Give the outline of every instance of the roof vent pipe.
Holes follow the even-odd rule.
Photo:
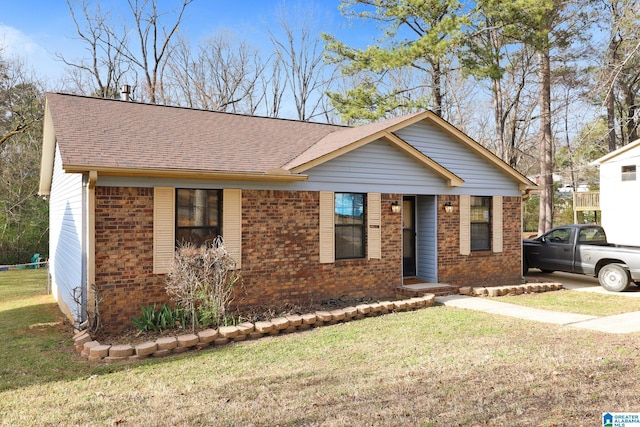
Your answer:
[[[121,99],[124,101],[128,101],[130,100],[131,86],[126,84],[121,86]]]

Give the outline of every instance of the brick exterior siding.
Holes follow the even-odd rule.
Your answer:
[[[511,285],[520,283],[522,279],[521,253],[522,249],[521,232],[521,197],[503,197],[503,252],[495,253],[488,251],[473,252],[469,255],[460,255],[460,219],[459,198],[455,196],[439,196],[440,205],[448,200],[454,207],[454,211],[450,214],[440,214],[438,218],[438,277],[440,283],[444,283],[463,286],[490,286]]]
[[[235,301],[239,306],[280,305],[284,302],[297,303],[316,302],[341,296],[388,298],[393,297],[395,288],[401,284],[401,215],[391,213],[391,201],[400,200],[398,195],[382,195],[382,260],[368,259],[337,260],[331,264],[320,264],[319,259],[319,192],[265,191],[243,190],[243,268],[244,290],[238,293]]]
[[[243,190],[243,239],[243,286],[237,288],[233,304],[242,309],[259,306],[281,306],[285,303],[301,304],[345,296],[360,297],[393,298],[395,287],[401,284],[401,215],[391,213],[390,203],[401,198],[396,195],[382,195],[382,260],[339,260],[332,264],[319,264],[319,196],[317,192],[265,191]],[[140,315],[140,307],[167,301],[163,275],[153,275],[153,188],[96,187],[96,284],[101,300],[99,309],[105,332],[118,332],[130,326],[133,318]]]
[[[382,259],[366,259],[338,260],[330,264],[320,264],[319,259],[319,192],[242,190],[242,269],[243,285],[237,288],[233,304],[240,309],[265,306],[279,307],[286,303],[299,304],[318,302],[337,297],[369,297],[382,299],[393,298],[397,287],[401,284],[402,253],[401,249],[402,215],[392,213],[390,206],[393,201],[400,201],[402,196],[395,194],[382,194]],[[153,275],[153,188],[96,187],[95,236],[96,287],[101,299],[99,309],[105,332],[118,332],[130,326],[133,318],[140,315],[140,307],[167,302],[163,275]],[[506,196],[503,201],[504,253],[473,253],[469,256],[459,255],[459,213],[457,197],[441,196],[439,202],[452,201],[455,211],[451,214],[440,214],[438,221],[438,257],[440,282],[458,285],[494,285],[519,283],[521,276],[521,235],[510,231],[520,229],[520,198]]]
[[[153,188],[96,187],[95,237],[95,269],[96,287],[101,300],[98,307],[102,324],[106,332],[118,332],[131,326],[133,318],[139,316],[141,312],[140,307],[162,302],[167,299],[162,276],[153,275]]]

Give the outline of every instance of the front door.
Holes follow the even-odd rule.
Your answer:
[[[403,196],[402,215],[403,237],[403,277],[411,277],[416,276],[416,235],[415,208],[416,200],[414,196]]]

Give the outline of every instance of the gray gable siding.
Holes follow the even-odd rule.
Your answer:
[[[334,189],[338,191],[370,191],[386,193],[425,194],[439,194],[447,187],[446,181],[430,169],[418,161],[387,142],[378,140],[315,167],[308,171],[309,178],[305,185],[309,189]]]
[[[460,177],[465,181],[461,187],[449,189],[441,194],[499,195],[506,196],[521,196],[518,186],[518,183],[498,169],[488,161],[432,124],[422,121],[395,132],[395,134],[432,159]]]

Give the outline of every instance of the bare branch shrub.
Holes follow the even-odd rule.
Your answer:
[[[242,278],[235,269],[236,264],[223,245],[222,240],[219,236],[211,246],[197,247],[189,243],[182,245],[176,252],[171,270],[167,276],[165,287],[168,295],[178,306],[190,314],[192,330],[195,332],[196,325],[203,327],[214,325],[223,325],[226,321],[229,304],[232,302],[234,285]]]

